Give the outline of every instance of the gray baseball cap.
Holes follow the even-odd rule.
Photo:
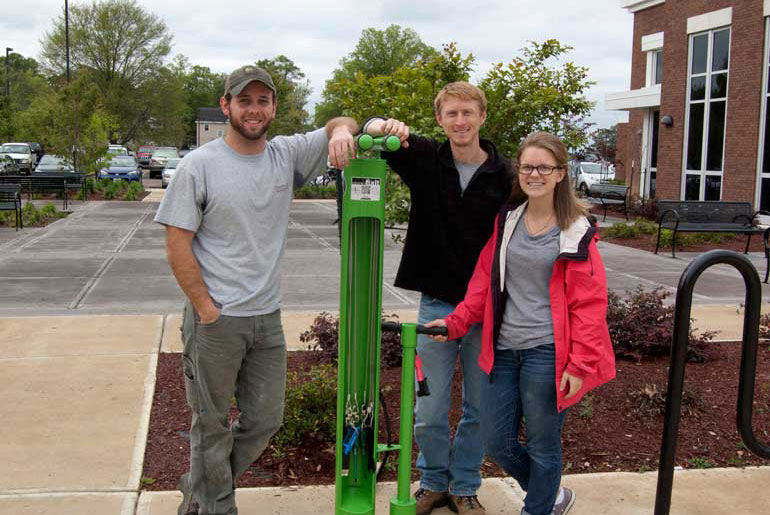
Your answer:
[[[254,65],[247,65],[239,68],[232,72],[225,81],[224,95],[230,94],[236,96],[241,93],[244,88],[252,81],[258,81],[266,86],[276,94],[276,88],[270,75],[267,71]]]

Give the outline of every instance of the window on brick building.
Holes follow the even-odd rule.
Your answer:
[[[682,194],[685,200],[721,200],[721,195],[724,155],[724,147],[729,69],[730,28],[724,28],[690,35],[688,81],[686,134],[684,159],[685,177]]]
[[[652,59],[653,63],[652,70],[653,74],[652,79],[652,85],[662,84],[663,72],[663,53],[662,49],[654,50]]]

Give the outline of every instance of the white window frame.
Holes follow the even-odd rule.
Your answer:
[[[767,103],[770,98],[770,93],[768,93],[768,71],[770,71],[770,17],[770,0],[765,0],[765,40],[763,56],[762,90],[760,110],[759,133],[756,174],[755,201],[755,208],[760,209],[761,205],[762,183],[765,178],[770,179],[770,171],[765,173],[763,170],[763,163],[765,143],[765,138],[770,137],[766,132]]]
[[[662,54],[664,43],[664,33],[662,32],[656,33],[642,36],[641,41],[641,49],[647,54],[646,69],[645,86],[650,87],[656,85],[657,56],[659,51],[662,59]]]
[[[731,25],[724,25],[710,28],[701,32],[689,32],[691,18],[688,22],[688,43],[687,84],[685,108],[685,122],[681,173],[680,199],[685,200],[686,184],[688,175],[700,175],[699,195],[697,199],[701,200],[705,198],[706,176],[717,176],[721,177],[719,201],[721,200],[724,189],[724,172],[725,146],[727,131],[727,114],[729,110],[729,95],[730,67],[732,63],[731,49],[733,40],[733,34]],[[714,74],[712,70],[713,45],[714,33],[719,32],[726,29],[730,31],[728,48],[727,91],[724,99],[725,105],[725,127],[723,131],[722,154],[722,165],[719,171],[706,169],[708,154],[708,134],[711,112],[710,108],[711,96],[711,78]],[[693,39],[704,34],[708,34],[708,43],[706,59],[706,73],[697,75],[698,77],[705,76],[706,80],[705,96],[703,100],[698,100],[694,103],[704,105],[703,133],[702,137],[701,166],[700,170],[688,172],[687,165],[689,144],[690,107],[693,103],[690,97],[692,89],[691,82],[693,77],[692,70]],[[716,16],[717,20],[725,20],[724,16]],[[706,18],[710,20],[715,18]]]

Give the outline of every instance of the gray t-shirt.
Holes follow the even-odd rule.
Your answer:
[[[154,218],[156,222],[196,232],[192,244],[193,252],[200,266],[203,280],[215,302],[222,306],[222,314],[241,317],[270,313],[280,308],[280,261],[287,236],[289,213],[295,177],[303,181],[323,170],[327,159],[327,138],[324,128],[309,133],[290,136],[277,136],[268,142],[265,151],[257,155],[241,155],[228,146],[221,137],[188,154],[180,163]]]
[[[530,236],[522,216],[514,231],[506,250],[505,284],[507,295],[504,314],[497,347],[505,350],[522,350],[536,347],[543,344],[553,343],[554,340],[549,288],[553,265],[559,253],[559,227],[555,226],[545,233],[535,236]]]
[[[459,173],[459,178],[460,182],[461,190],[464,194],[464,192],[475,173],[478,169],[483,163],[476,164],[470,163],[466,163],[455,161],[455,166]]]

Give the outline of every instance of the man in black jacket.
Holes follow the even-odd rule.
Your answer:
[[[419,324],[449,315],[463,298],[479,254],[492,232],[495,215],[509,196],[514,178],[509,162],[500,156],[492,143],[479,137],[479,131],[486,118],[486,99],[482,91],[467,82],[456,82],[445,85],[434,101],[436,119],[449,141],[441,142],[409,134],[409,126],[395,119],[371,118],[362,131],[374,135],[396,134],[402,140],[403,148],[395,153],[382,153],[388,163],[410,189],[411,207],[405,244],[395,286],[420,292]],[[476,496],[481,481],[480,468],[484,456],[479,428],[481,391],[483,373],[477,364],[481,343],[481,325],[476,325],[463,339],[444,343],[436,342],[422,335],[418,336],[418,351],[431,387],[431,395],[417,398],[415,418],[415,439],[420,450],[417,466],[421,473],[421,482],[416,494],[418,515],[427,515],[433,508],[449,504],[451,509],[461,514],[479,515],[485,513]],[[448,420],[453,372],[459,354],[463,373],[463,413],[452,443]]]

